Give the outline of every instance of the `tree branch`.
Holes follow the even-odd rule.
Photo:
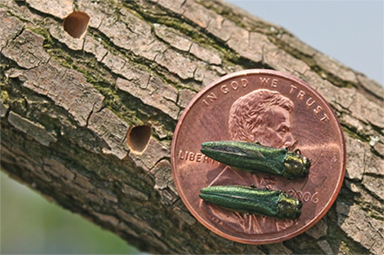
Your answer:
[[[383,254],[383,205],[384,193],[382,188],[384,147],[383,88],[373,81],[313,49],[282,28],[265,22],[221,1],[168,0],[112,2],[28,0],[24,2],[7,0],[1,4],[0,13],[1,78],[1,168],[12,177],[36,190],[62,207],[77,213],[120,236],[141,250],[156,253],[339,253],[347,254],[364,253]],[[333,107],[342,125],[347,145],[347,175],[340,194],[332,208],[321,221],[305,233],[284,243],[256,246],[234,243],[212,233],[195,220],[180,200],[171,175],[170,146],[174,129],[180,114],[195,94],[203,87],[224,74],[248,68],[268,68],[292,74],[315,87]],[[73,38],[61,28],[63,19],[74,10],[86,12],[91,18],[86,34],[80,38]],[[130,128],[148,125],[153,133],[140,146],[146,149],[139,153],[128,146]],[[138,129],[142,136],[146,132]]]

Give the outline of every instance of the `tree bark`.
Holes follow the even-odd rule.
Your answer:
[[[29,186],[64,208],[72,211],[113,232],[141,250],[153,253],[282,253],[334,253],[351,254],[362,253],[383,254],[383,203],[384,147],[383,88],[362,74],[352,70],[306,45],[281,27],[265,22],[221,1],[185,0],[121,1],[100,1],[4,0],[0,6],[1,94],[1,169],[13,178]],[[194,95],[203,87],[224,74],[251,68],[268,68],[291,74],[309,83],[321,93],[334,109],[342,125],[347,146],[347,173],[342,189],[336,201],[326,216],[307,232],[282,243],[256,246],[234,243],[212,233],[195,220],[180,200],[172,178],[170,162],[170,146],[173,132],[180,114]],[[73,38],[63,30],[63,19],[74,10],[86,12],[91,18],[86,34],[80,38]],[[146,148],[140,154],[126,135],[130,128],[143,125],[149,126],[152,132],[146,145],[144,128],[136,130],[144,138],[139,146]]]

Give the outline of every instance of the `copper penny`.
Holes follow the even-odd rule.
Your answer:
[[[200,91],[183,112],[176,127],[172,144],[171,157],[174,181],[182,200],[193,215],[207,228],[221,236],[234,241],[251,244],[264,244],[284,241],[306,231],[324,216],[335,200],[342,185],[345,172],[346,159],[345,144],[340,124],[328,103],[309,85],[293,76],[270,70],[246,70],[227,75],[214,82]],[[312,163],[308,177],[289,180],[283,177],[264,174],[253,174],[232,168],[209,158],[200,152],[201,144],[208,141],[221,141],[223,140],[243,140],[257,142],[269,147],[282,148],[293,146],[300,149],[302,155],[310,159]],[[234,212],[204,201],[199,197],[200,189],[217,185],[253,185],[260,189],[282,190],[300,199],[303,204],[301,217],[294,220]]]

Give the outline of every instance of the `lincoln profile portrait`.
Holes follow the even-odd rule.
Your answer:
[[[258,142],[263,145],[271,147],[280,148],[288,147],[293,144],[294,140],[291,131],[291,118],[290,114],[294,108],[294,104],[291,100],[277,92],[265,89],[260,89],[251,92],[245,96],[241,97],[234,102],[230,110],[228,125],[229,132],[232,140],[254,142]]]
[[[229,113],[228,130],[231,140],[252,142],[275,148],[286,148],[292,146],[295,140],[292,134],[291,114],[294,108],[293,102],[288,98],[280,94],[279,92],[266,89],[257,89],[237,99],[232,105]],[[226,228],[245,233],[254,234],[272,232],[278,231],[280,227],[274,218],[229,211],[218,206],[202,201],[201,207],[208,217],[213,221],[218,222]],[[249,186],[254,185],[260,188],[269,188],[269,184],[273,183],[273,178],[269,178],[267,174],[252,174],[248,172],[234,169],[227,166],[216,176],[207,175],[212,181],[208,186],[227,185],[242,185]],[[272,180],[269,183],[265,180]],[[259,224],[261,220],[264,224]]]

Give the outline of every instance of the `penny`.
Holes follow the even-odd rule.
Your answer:
[[[263,244],[279,242],[289,239],[309,229],[325,215],[335,200],[342,185],[345,172],[346,158],[345,144],[340,124],[328,103],[308,84],[290,75],[270,70],[246,70],[227,75],[212,83],[197,94],[183,112],[176,127],[172,144],[171,157],[173,176],[179,194],[186,206],[195,218],[206,227],[218,235],[237,242],[252,244]],[[299,149],[302,155],[310,159],[312,164],[307,177],[290,179],[275,175],[252,173],[232,168],[209,158],[200,152],[202,142],[227,140],[258,142],[266,147]],[[281,190],[299,199],[303,203],[301,216],[297,219],[278,219],[273,217],[235,212],[202,200],[199,196],[201,188],[219,185],[231,185],[254,186],[261,189]]]

